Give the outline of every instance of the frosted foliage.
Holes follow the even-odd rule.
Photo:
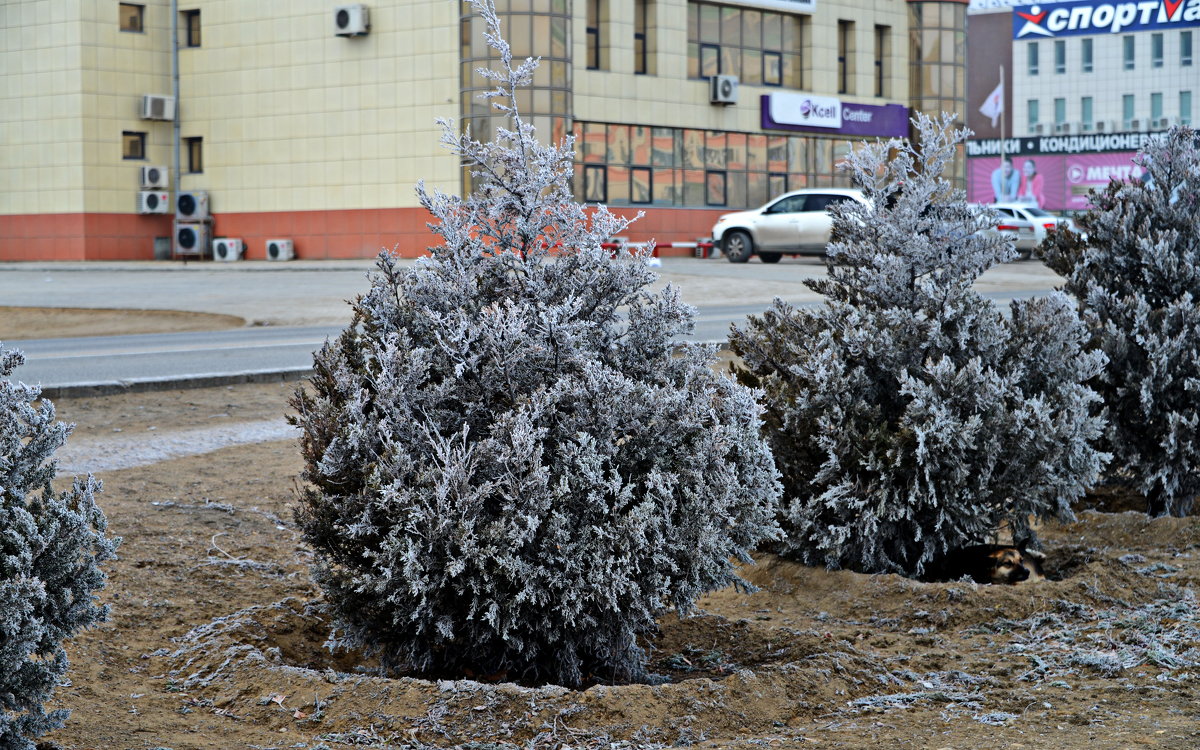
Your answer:
[[[1064,289],[1079,299],[1085,318],[1110,361],[1097,385],[1108,414],[1107,445],[1115,458],[1111,467],[1114,480],[1132,482],[1148,499],[1147,511],[1153,515],[1187,515],[1200,488],[1200,157],[1195,130],[1179,126],[1146,147],[1139,157],[1145,181],[1113,182],[1102,192],[1092,194],[1092,210],[1076,219],[1088,239],[1058,234],[1046,245],[1047,261],[1068,279]]]
[[[54,407],[48,400],[35,407],[39,389],[9,380],[15,368],[25,361],[21,353],[0,347],[0,750],[23,750],[34,747],[34,739],[64,724],[68,711],[43,711],[56,683],[65,675],[68,665],[63,640],[106,617],[108,608],[97,605],[92,594],[103,586],[106,578],[97,564],[113,557],[117,542],[104,537],[106,521],[93,499],[101,484],[91,476],[73,481],[71,489],[56,493],[50,484],[57,470],[52,454],[63,445],[71,428],[55,419]]]
[[[672,338],[691,329],[693,312],[671,287],[655,293],[645,256],[612,256],[599,245],[627,224],[600,207],[588,216],[570,197],[571,143],[543,147],[510,104],[511,90],[529,79],[532,62],[513,68],[490,5],[480,5],[504,68],[492,76],[512,127],[484,145],[445,126],[445,142],[483,179],[479,192],[464,199],[419,189],[420,199],[438,221],[430,226],[442,241],[407,270],[383,253],[369,291],[353,303],[354,323],[316,355],[311,387],[294,398],[309,483],[297,513],[306,541],[316,552],[315,576],[339,619],[336,643],[368,648],[387,666],[435,676],[485,676],[577,686],[599,680],[634,680],[646,677],[637,641],[666,609],[687,613],[703,593],[738,582],[731,564],[777,530],[774,519],[779,488],[753,392],[712,371],[714,351],[698,345],[676,350]]]
[[[827,278],[807,282],[826,297],[822,308],[794,309],[781,301],[732,335],[732,344],[745,363],[740,378],[765,390],[767,432],[784,482],[782,552],[810,564],[863,571],[920,575],[934,557],[965,544],[987,541],[1006,523],[1020,542],[1036,544],[1029,516],[1070,518],[1070,504],[1097,475],[1103,457],[1090,444],[1101,428],[1093,413],[1095,394],[1083,383],[1101,368],[1103,356],[1084,351],[1086,332],[1065,295],[1012,303],[1010,318],[970,286],[991,265],[1015,256],[1012,245],[994,233],[980,233],[997,219],[967,205],[961,191],[952,190],[941,174],[966,132],[952,130],[948,115],[937,121],[918,114],[919,147],[897,140],[868,145],[850,155],[847,166],[871,204],[843,203],[834,208],[834,239],[828,249],[833,261]]]

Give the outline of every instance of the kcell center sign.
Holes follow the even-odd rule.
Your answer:
[[[1200,0],[1127,0],[1123,2],[1108,0],[1078,0],[1074,1],[1013,8],[1013,39],[1091,35],[1200,26]]]
[[[846,135],[892,137],[906,137],[908,130],[909,108],[897,104],[871,105],[845,102],[835,97],[820,96],[799,92],[778,92],[762,96],[762,127],[766,129]]]

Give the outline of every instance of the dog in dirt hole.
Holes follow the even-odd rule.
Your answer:
[[[942,582],[955,581],[967,577],[980,584],[1018,584],[1045,581],[1042,564],[1046,557],[1043,553],[1014,546],[991,544],[979,544],[954,550],[932,564],[925,580]]]

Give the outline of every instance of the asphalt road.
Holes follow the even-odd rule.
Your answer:
[[[167,265],[162,262],[142,264],[0,264],[0,305],[189,310],[237,315],[248,321],[247,327],[222,331],[5,341],[26,354],[27,363],[15,375],[24,382],[38,383],[51,394],[151,387],[183,382],[212,383],[294,376],[311,368],[313,351],[350,321],[346,300],[366,290],[370,261],[277,264],[263,263]],[[821,302],[802,282],[825,273],[818,259],[788,259],[772,266],[755,262],[738,266],[717,259],[666,258],[660,284],[673,283],[698,311],[692,340],[724,342],[732,325],[764,311],[776,296],[802,307]],[[1046,293],[1060,281],[1038,262],[1005,264],[988,272],[975,288],[999,302]]]

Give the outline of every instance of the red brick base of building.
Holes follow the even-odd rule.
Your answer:
[[[318,211],[222,213],[214,217],[212,237],[238,237],[246,242],[245,259],[265,259],[267,239],[292,239],[298,259],[341,259],[372,258],[384,249],[395,252],[401,257],[423,256],[437,240],[426,224],[433,219],[422,207],[407,208]],[[125,214],[75,213],[53,214],[0,215],[0,261],[154,260],[156,239],[171,237],[173,219],[169,216]],[[645,215],[623,234],[631,242],[658,241],[661,256],[691,255],[689,248],[669,248],[670,243],[693,242],[708,235],[721,209],[646,208]],[[611,209],[620,215],[635,216],[637,209],[622,207]]]

